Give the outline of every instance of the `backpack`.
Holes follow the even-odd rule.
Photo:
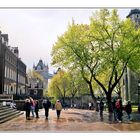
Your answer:
[[[47,101],[48,106],[50,109],[51,105],[51,102],[49,101]]]
[[[120,108],[120,102],[118,100],[115,104],[116,109],[117,108]]]

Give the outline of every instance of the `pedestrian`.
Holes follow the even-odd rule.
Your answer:
[[[16,102],[15,104],[13,100],[10,104],[10,107],[14,109],[16,109]]]
[[[35,103],[32,97],[28,97],[30,98],[31,105],[31,109],[32,117],[34,118],[35,107]]]
[[[74,104],[74,108],[76,108],[76,106],[78,105]]]
[[[61,112],[62,108],[62,106],[59,100],[58,99],[55,105],[56,113],[57,113],[57,117],[59,120]]]
[[[56,109],[55,108],[55,104],[53,102],[52,106],[52,110]]]
[[[25,108],[26,116],[26,120],[30,120],[30,112],[31,106],[30,99],[27,98],[25,101],[24,110]]]
[[[88,105],[89,105],[89,110],[91,110],[92,105],[90,101]]]
[[[131,103],[129,100],[125,108],[125,110],[128,116],[128,120],[130,121],[131,119],[132,108]]]
[[[109,112],[108,119],[109,123],[111,124],[113,120],[113,109],[112,102],[111,102],[109,103],[108,104],[109,107],[108,112]]]
[[[116,122],[118,118],[117,114],[116,103],[116,99],[114,98],[112,102],[113,112],[114,118],[114,122]]]
[[[39,109],[39,104],[38,100],[34,100],[35,104],[35,110],[36,118],[39,118],[39,113],[38,115]]]
[[[103,120],[103,116],[104,104],[102,100],[101,100],[99,105],[100,111],[100,119]]]
[[[49,99],[44,99],[43,102],[43,106],[45,110],[45,115],[46,119],[48,119],[49,113],[49,109],[51,106],[51,101],[50,103]]]
[[[117,99],[116,103],[115,104],[116,109],[117,113],[117,120],[118,122],[122,122],[122,114],[123,116],[122,111],[122,103],[121,99]]]

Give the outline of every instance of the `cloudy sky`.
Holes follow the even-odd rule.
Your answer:
[[[27,69],[28,69],[32,68],[33,64],[37,64],[38,60],[41,59],[47,64],[48,64],[50,68],[51,73],[56,70],[50,65],[51,59],[50,52],[51,54],[52,45],[56,42],[57,38],[57,36],[62,34],[67,28],[69,22],[70,23],[73,17],[76,23],[89,23],[89,18],[92,14],[92,12],[96,10],[94,9],[0,9],[0,30],[4,33],[8,34],[9,36],[9,45],[13,47],[14,47],[18,46],[21,59],[27,65]],[[131,9],[119,9],[118,11],[121,18],[124,19],[128,14],[130,10]]]

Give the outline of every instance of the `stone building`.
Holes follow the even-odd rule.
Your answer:
[[[28,92],[27,92],[29,96],[32,96],[33,98],[40,99],[43,97],[43,81],[39,80],[41,79],[31,77],[29,78],[28,79],[29,86],[28,87]]]
[[[43,89],[46,90],[48,89],[48,80],[52,78],[53,76],[54,75],[49,73],[49,68],[47,64],[46,66],[44,62],[43,64],[43,61],[40,59],[36,66],[34,64],[33,69],[33,70],[38,73],[43,77]]]
[[[19,57],[19,52],[18,47],[10,47],[8,44],[8,34],[2,34],[0,30],[0,94],[8,94],[6,95],[13,94],[25,94],[26,92],[26,66]]]
[[[131,70],[128,68],[127,68],[124,74],[123,84],[122,97],[125,100],[131,100],[131,102],[136,104],[137,103],[139,102],[139,97],[138,92],[139,94],[138,87],[140,80],[140,75],[139,75],[135,73]],[[137,29],[140,24],[140,10],[138,9],[132,9],[128,15],[127,18],[129,18],[133,21],[131,22],[135,22],[136,23],[136,27]]]

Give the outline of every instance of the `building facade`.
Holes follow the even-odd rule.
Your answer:
[[[48,80],[52,78],[53,76],[54,75],[49,73],[49,68],[47,64],[46,66],[44,62],[43,64],[43,61],[40,59],[36,66],[34,64],[33,69],[33,70],[38,73],[43,77],[43,87],[46,91],[48,88]]]
[[[138,88],[140,80],[140,75],[137,74],[128,68],[127,68],[124,74],[123,85],[122,98],[125,100],[131,100],[132,103],[138,103],[139,101]],[[132,9],[128,15],[127,18],[130,18],[132,22],[133,22],[137,25],[136,26],[137,29],[140,25],[140,10],[138,9]]]
[[[28,92],[29,96],[30,96],[37,99],[41,99],[43,96],[43,81],[39,80],[41,79],[35,78],[31,77],[33,78],[28,78],[29,85],[28,88]]]
[[[10,47],[8,44],[8,34],[2,34],[0,31],[0,94],[25,94],[26,92],[26,73],[26,66],[21,60],[18,55],[19,55],[18,47]]]

